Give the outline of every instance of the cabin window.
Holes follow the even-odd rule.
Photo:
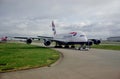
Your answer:
[[[86,35],[80,35],[80,37],[84,37]]]
[[[68,35],[64,36],[64,38],[69,38],[73,36],[71,35]]]

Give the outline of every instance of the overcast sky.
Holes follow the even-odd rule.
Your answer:
[[[51,29],[51,23],[53,19],[56,26],[57,33],[61,33],[73,31],[81,31],[85,32],[88,37],[91,38],[102,38],[102,39],[106,38],[110,36],[120,36],[120,0],[0,0],[0,36],[5,36],[3,35],[12,36],[30,36],[47,35],[51,36],[53,33]]]

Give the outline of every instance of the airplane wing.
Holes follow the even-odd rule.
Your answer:
[[[24,41],[28,44],[31,44],[33,40],[38,39],[36,40],[40,40],[40,38],[36,37],[14,37],[12,38],[19,39],[25,39],[27,41]]]
[[[40,39],[37,37],[14,37],[12,38],[23,39],[30,39],[34,40],[35,39]]]
[[[43,38],[51,39],[52,41],[53,37],[41,36],[36,36],[39,38],[45,39]]]
[[[28,37],[14,37],[12,38],[23,39],[28,39]]]
[[[25,39],[27,41],[24,41],[28,44],[31,44],[33,40],[37,39],[38,40],[43,40],[44,44],[48,45],[53,39],[53,37],[42,36],[39,36],[35,37],[14,37],[12,38],[19,39]]]

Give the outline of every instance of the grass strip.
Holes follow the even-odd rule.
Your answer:
[[[3,72],[17,70],[26,69],[39,67],[48,66],[55,62],[59,59],[60,53],[59,55],[58,51],[53,50],[49,48],[37,46],[32,45],[28,45],[19,43],[0,43],[0,72]]]
[[[92,48],[102,49],[115,50],[120,50],[120,45],[104,45],[100,44],[102,45],[93,45]]]

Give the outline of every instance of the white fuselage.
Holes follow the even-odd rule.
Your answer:
[[[53,39],[56,40],[66,42],[87,42],[88,40],[85,34],[86,33],[80,32],[69,32],[71,33],[60,34],[56,34]]]

